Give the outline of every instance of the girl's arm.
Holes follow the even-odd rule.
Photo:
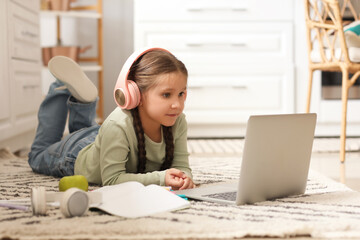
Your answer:
[[[191,169],[189,165],[189,155],[187,147],[187,125],[186,121],[185,116],[183,113],[179,118],[177,124],[173,127],[174,143],[174,158],[173,163],[171,167],[174,168],[178,169],[184,172],[188,177],[192,179],[192,174]]]

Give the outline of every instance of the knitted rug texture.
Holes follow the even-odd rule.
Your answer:
[[[128,219],[109,215],[99,211],[89,211],[85,216],[72,218],[64,218],[58,207],[49,207],[48,211],[46,216],[33,216],[32,212],[0,207],[0,239],[146,239],[228,239],[248,237],[278,237],[305,236],[331,238],[360,237],[360,193],[352,190],[343,185],[315,172],[310,171],[307,187],[305,194],[251,205],[233,206],[197,201],[191,201],[191,207],[180,211],[159,213],[151,216],[134,219]],[[0,155],[0,200],[21,199],[30,197],[30,188],[37,186],[44,186],[49,191],[57,191],[59,179],[33,173],[28,165],[27,160],[12,156]],[[223,156],[215,155],[210,157],[192,156],[190,160],[195,182],[200,185],[213,184],[237,179],[239,174],[241,158],[236,156]],[[90,189],[95,189],[99,186],[91,186]]]

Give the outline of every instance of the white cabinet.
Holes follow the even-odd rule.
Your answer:
[[[1,103],[0,108],[0,148],[5,147],[9,147],[14,151],[29,146],[32,142],[37,124],[37,111],[42,99],[41,94],[41,58],[39,32],[39,0],[26,1],[14,0],[0,1],[0,27],[2,30],[0,41],[0,77],[0,99]]]
[[[274,1],[260,0],[206,0],[175,0],[171,1],[161,0],[136,0],[134,7],[134,45],[136,49],[145,46],[157,46],[167,48],[183,61],[189,70],[188,89],[188,97],[185,110],[189,126],[189,136],[236,136],[243,135],[243,130],[249,115],[259,114],[289,113],[294,111],[294,72],[293,39],[293,0],[278,0]]]

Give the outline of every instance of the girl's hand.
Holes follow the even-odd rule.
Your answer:
[[[179,190],[187,189],[192,188],[196,187],[195,186],[195,185],[192,180],[191,178],[186,176],[185,180],[184,178],[184,183],[182,187],[179,188]]]
[[[175,190],[191,188],[195,187],[194,186],[193,181],[183,172],[177,169],[173,168],[166,170],[165,179],[165,185],[170,186]]]

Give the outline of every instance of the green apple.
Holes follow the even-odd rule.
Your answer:
[[[65,191],[70,188],[74,187],[78,188],[87,192],[88,190],[88,183],[87,178],[81,175],[74,175],[72,176],[66,176],[60,179],[59,184],[59,191]]]

